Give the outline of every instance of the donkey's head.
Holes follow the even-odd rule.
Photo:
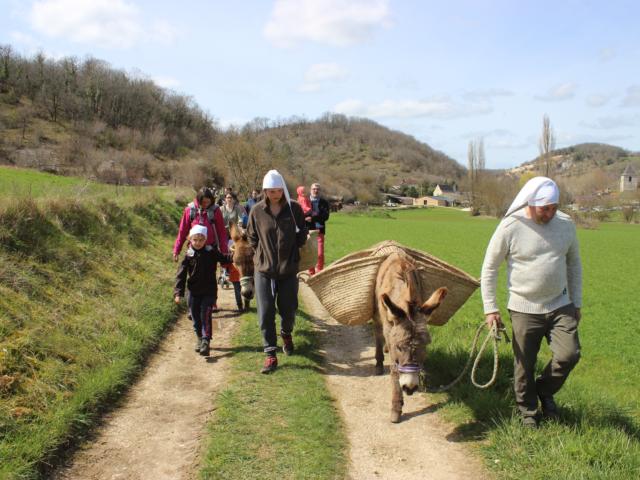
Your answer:
[[[433,292],[429,299],[422,303],[417,298],[416,274],[415,270],[410,269],[401,272],[406,285],[401,285],[400,292],[396,287],[393,292],[393,301],[389,294],[383,293],[380,298],[386,310],[387,332],[386,338],[391,360],[399,372],[399,380],[402,390],[409,395],[413,394],[419,386],[419,374],[426,357],[426,347],[430,342],[430,336],[427,329],[427,321],[432,312],[438,307],[447,295],[447,288],[442,287]]]
[[[233,262],[240,273],[241,291],[244,298],[248,300],[252,299],[254,295],[254,265],[253,260],[255,251],[248,241],[246,233],[236,225],[232,223],[230,226],[230,235],[233,242]]]

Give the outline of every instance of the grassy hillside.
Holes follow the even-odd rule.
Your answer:
[[[636,172],[640,172],[640,152],[632,152],[612,145],[592,143],[586,143],[555,150],[551,153],[552,159],[552,176],[561,180],[575,194],[590,194],[610,188],[613,192],[618,190],[620,177],[627,165],[631,164],[635,168]],[[519,175],[536,169],[536,159],[511,169],[510,173]]]
[[[176,315],[170,292],[175,266],[169,260],[172,239],[183,201],[170,200],[169,192],[157,191],[139,192],[120,188],[122,195],[114,196],[113,187],[90,184],[78,179],[54,177],[58,184],[53,185],[51,176],[0,167],[0,366],[0,478],[35,478],[45,467],[48,458],[54,456],[70,442],[76,442],[91,426],[100,412],[111,405],[138,370],[146,355],[161,338],[164,330]],[[48,196],[52,189],[58,193],[55,197]]]
[[[426,182],[459,181],[464,175],[465,169],[451,158],[406,134],[391,130],[367,119],[349,118],[343,115],[327,114],[316,121],[295,120],[282,124],[266,122],[248,125],[254,132],[256,140],[269,155],[279,161],[300,184],[308,184],[312,181],[319,181],[341,195],[363,197],[366,191],[386,190],[393,185],[403,183],[419,184]]]

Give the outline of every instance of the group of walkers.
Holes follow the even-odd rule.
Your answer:
[[[515,399],[524,427],[537,427],[541,417],[538,407],[540,401],[542,416],[553,419],[559,413],[553,396],[562,386],[580,358],[578,327],[581,317],[582,291],[582,269],[575,226],[570,217],[558,210],[560,192],[555,182],[547,177],[535,177],[527,182],[516,197],[490,240],[482,266],[481,291],[487,326],[503,326],[497,299],[497,278],[501,262],[507,262],[508,311],[511,318],[513,338]],[[314,274],[323,269],[325,225],[329,217],[329,204],[321,195],[321,186],[314,182],[307,196],[305,186],[297,187],[297,201],[292,200],[283,177],[274,169],[265,174],[261,192],[253,191],[245,210],[238,202],[231,189],[226,190],[220,207],[209,189],[201,189],[194,201],[185,208],[173,253],[176,261],[186,239],[190,245],[178,271],[175,290],[176,302],[185,294],[185,284],[189,294],[189,308],[198,340],[198,352],[208,356],[211,333],[211,314],[216,302],[215,263],[219,262],[233,272],[228,247],[228,228],[231,223],[245,224],[249,242],[255,250],[255,286],[258,318],[266,357],[262,372],[270,373],[277,369],[277,333],[275,321],[276,309],[281,317],[280,332],[284,353],[290,355],[294,350],[292,335],[297,307],[299,250],[305,243],[309,230],[318,230],[318,263],[308,273]],[[535,370],[537,356],[543,339],[547,340],[553,357],[536,379]]]
[[[218,262],[233,286],[238,310],[244,311],[239,272],[232,262],[230,234],[231,224],[245,228],[248,240],[255,252],[254,258],[255,270],[254,278],[258,320],[262,334],[265,357],[262,373],[270,373],[277,369],[277,348],[276,309],[281,318],[280,333],[284,354],[291,355],[295,349],[292,335],[298,303],[298,277],[300,257],[299,249],[303,247],[310,230],[318,230],[318,263],[308,271],[312,275],[324,268],[324,245],[325,225],[329,217],[329,203],[320,195],[321,187],[317,182],[310,187],[311,195],[306,196],[304,187],[298,187],[298,202],[291,199],[284,178],[275,170],[270,170],[264,177],[261,191],[253,190],[246,204],[242,206],[232,188],[227,187],[217,202],[212,189],[202,188],[183,212],[172,255],[177,262],[185,241],[189,242],[186,254],[178,269],[173,297],[178,304],[187,292],[189,311],[197,338],[196,351],[205,356],[210,353],[212,315],[217,309],[217,286],[216,271]]]

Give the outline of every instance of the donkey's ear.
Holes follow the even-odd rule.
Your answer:
[[[241,235],[235,223],[231,222],[230,225],[230,233],[231,239],[235,242],[236,242],[241,239]]]
[[[394,303],[386,293],[384,293],[380,296],[382,301],[391,314],[393,318],[393,320],[398,319],[398,320],[404,318],[406,315],[404,311]]]
[[[421,312],[426,315],[430,315],[435,309],[439,307],[442,301],[444,300],[448,293],[448,289],[445,287],[440,287],[434,292],[426,302],[424,302],[420,308]]]

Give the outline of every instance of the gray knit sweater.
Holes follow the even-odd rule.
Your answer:
[[[509,295],[508,308],[515,311],[534,314],[549,313],[572,302],[577,308],[582,306],[582,272],[575,226],[569,216],[559,211],[548,224],[539,224],[525,216],[522,210],[502,220],[491,239],[485,255],[481,276],[481,290],[485,314],[499,311],[496,296],[498,270],[503,260],[507,260],[507,284]]]

